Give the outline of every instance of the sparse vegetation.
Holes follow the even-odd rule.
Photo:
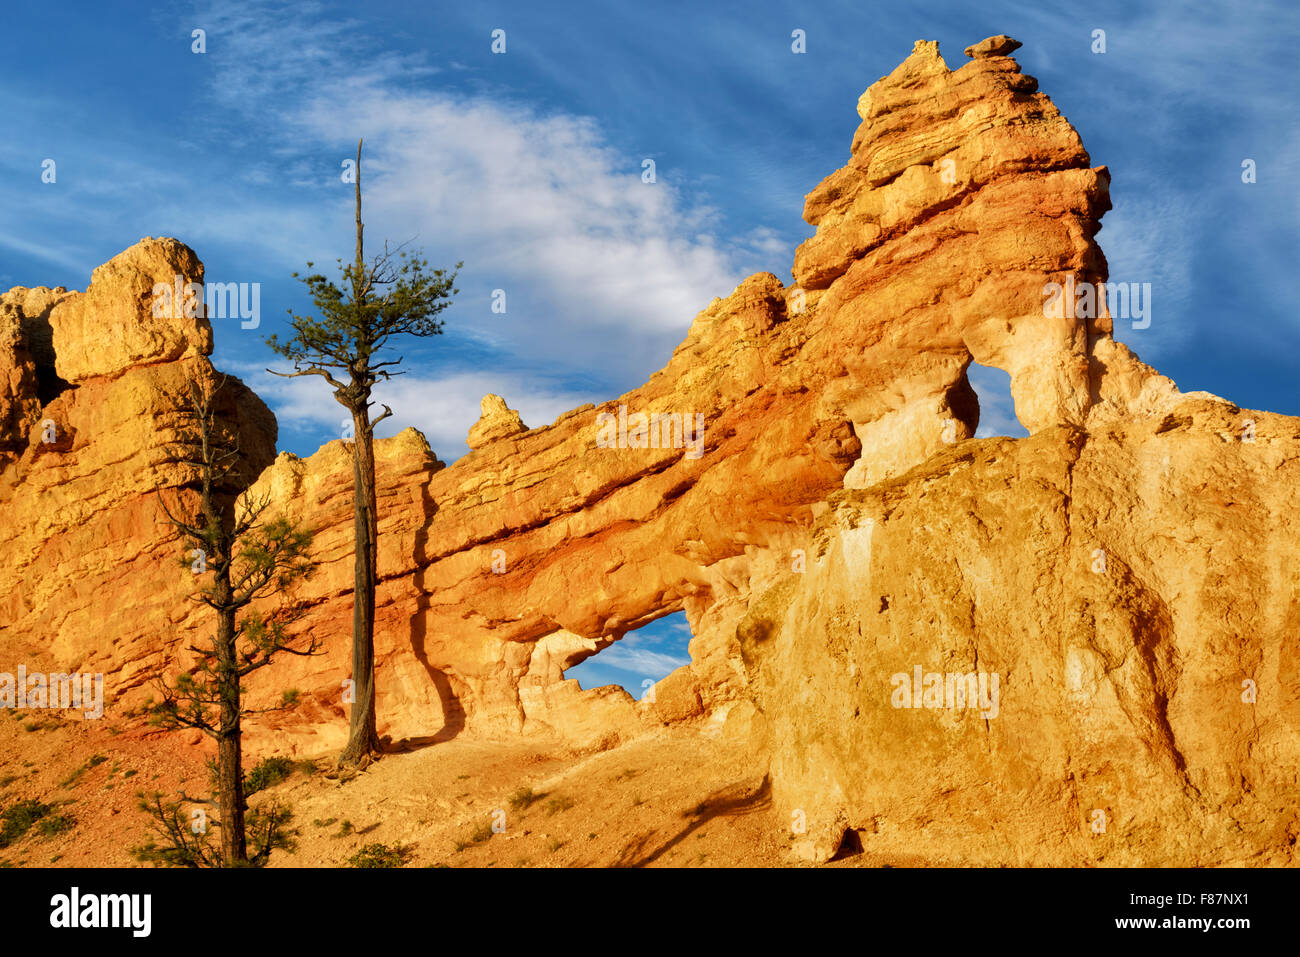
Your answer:
[[[0,813],[0,848],[7,847],[24,836],[34,823],[49,812],[50,808],[35,800],[27,800],[16,804]]]
[[[403,867],[412,853],[410,848],[400,845],[391,847],[382,843],[372,843],[364,846],[347,860],[348,865],[355,868],[396,868]]]
[[[53,814],[54,806],[32,799],[19,802],[0,812],[0,848],[5,848],[22,839],[35,826],[42,836],[52,836],[68,829],[75,823],[70,816]],[[44,823],[52,817],[53,821],[48,824]]]
[[[287,757],[270,757],[262,760],[246,775],[244,791],[246,797],[250,797],[257,792],[274,786],[288,779],[295,770],[295,762]]]
[[[567,810],[575,806],[573,799],[567,796],[559,796],[550,800],[547,804],[547,811],[548,815],[552,816]]]
[[[530,787],[523,787],[516,790],[508,799],[511,809],[517,811],[522,811],[526,810],[534,803],[541,799],[544,795],[536,793]]]
[[[198,656],[192,667],[168,680],[160,673],[155,677],[163,701],[150,709],[150,722],[165,729],[194,728],[216,741],[215,779],[208,799],[183,798],[181,802],[141,797],[141,809],[154,818],[153,831],[165,844],[150,843],[137,849],[139,860],[186,866],[261,866],[274,847],[288,847],[290,810],[273,802],[259,811],[250,810],[242,761],[242,718],[251,711],[243,705],[243,680],[285,654],[312,655],[318,648],[314,636],[299,644],[289,629],[301,611],[283,599],[276,608],[253,603],[284,594],[297,581],[310,577],[316,567],[308,557],[313,534],[284,515],[270,516],[271,497],[244,495],[253,478],[235,435],[218,418],[219,395],[227,382],[224,376],[216,379],[190,378],[185,383],[189,395],[176,397],[175,410],[181,421],[180,439],[167,453],[197,468],[198,502],[177,496],[171,503],[159,488],[158,505],[180,538],[179,563],[193,574],[196,588],[190,598],[214,612],[216,625],[205,646],[190,646]],[[220,841],[219,853],[189,832],[185,805],[200,801],[212,806]],[[275,770],[263,770],[259,778],[268,787]],[[255,813],[260,818],[257,834],[250,822]],[[258,844],[251,857],[250,844]]]
[[[163,802],[161,792],[148,795],[138,792],[139,807],[150,816],[153,829],[162,839],[162,843],[152,840],[131,849],[132,855],[139,861],[157,866],[171,866],[192,868],[229,866],[223,849],[212,845],[210,832],[213,827],[221,827],[218,821],[195,832],[192,826],[193,819],[186,813],[181,802]],[[274,849],[294,850],[296,832],[289,827],[293,812],[276,801],[249,810],[244,819],[248,855],[232,866],[263,866]]]
[[[66,788],[74,785],[88,771],[108,760],[106,756],[97,754],[88,759],[84,764],[77,769],[67,778],[61,782],[60,787]]]
[[[49,838],[70,830],[75,824],[75,820],[72,816],[64,814],[49,814],[37,822],[37,831],[43,837]]]

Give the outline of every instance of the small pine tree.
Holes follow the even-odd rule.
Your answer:
[[[163,802],[161,795],[140,795],[141,807],[153,817],[155,830],[164,843],[145,846],[142,859],[187,866],[238,866],[264,863],[273,848],[287,846],[288,811],[278,807],[264,808],[247,818],[242,767],[242,717],[280,708],[250,710],[243,705],[242,679],[271,664],[279,653],[310,655],[317,651],[315,638],[302,647],[286,632],[295,610],[284,604],[271,612],[248,608],[254,601],[284,594],[295,583],[310,576],[313,568],[308,556],[313,534],[284,517],[266,518],[270,498],[239,495],[250,482],[241,472],[242,457],[235,440],[218,429],[213,403],[225,383],[224,376],[215,386],[190,379],[187,400],[178,399],[178,409],[188,421],[175,458],[197,470],[199,501],[188,515],[179,503],[170,507],[160,491],[159,500],[170,523],[177,529],[186,546],[182,563],[200,576],[201,584],[192,599],[216,612],[216,630],[206,647],[190,646],[200,659],[190,671],[177,675],[171,683],[159,677],[162,702],[153,708],[153,722],[165,728],[197,728],[217,741],[214,796],[208,800],[184,797],[178,802]],[[205,812],[198,828],[181,811],[184,803],[214,804],[219,810],[220,851],[210,847]]]
[[[370,419],[372,389],[378,381],[396,375],[401,356],[381,360],[396,336],[428,337],[442,333],[443,322],[437,317],[450,303],[458,270],[428,269],[428,261],[401,248],[385,250],[368,262],[364,255],[361,210],[361,140],[358,144],[355,176],[355,262],[345,265],[338,259],[342,288],[320,272],[300,278],[310,291],[320,317],[300,316],[290,311],[291,336],[282,340],[275,334],[267,338],[267,346],[293,363],[293,373],[268,372],[289,377],[316,375],[333,387],[335,399],[349,412],[353,422],[354,546],[354,586],[352,676],[355,695],[350,717],[349,740],[339,760],[340,767],[363,767],[380,750],[376,724],[374,672],[374,633],[377,545],[376,487],[373,428],[393,413],[387,405],[377,419]]]

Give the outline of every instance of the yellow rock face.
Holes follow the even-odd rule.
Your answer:
[[[1296,684],[1300,587],[1293,565],[1300,534],[1292,500],[1300,477],[1300,421],[1242,410],[1221,401],[1188,398],[1168,412],[1086,432],[1065,425],[1019,440],[964,441],[897,480],[836,494],[815,532],[814,559],[757,601],[740,627],[754,698],[764,717],[762,738],[770,752],[774,798],[785,814],[806,817],[805,852],[826,860],[852,827],[867,852],[931,865],[1295,865],[1294,774],[1300,758],[1300,692]],[[996,695],[962,706],[909,679],[921,674],[997,676]]]
[[[59,344],[55,356],[55,370],[65,380],[77,383],[96,376],[116,377],[135,365],[209,355],[212,350],[212,330],[202,311],[203,295],[185,287],[203,284],[203,266],[191,249],[174,239],[145,239],[94,270],[88,290],[83,294],[72,294],[60,302],[48,317]]]
[[[188,495],[181,487],[195,478],[192,469],[174,460],[167,448],[177,440],[175,406],[188,378],[215,381],[217,374],[207,359],[212,333],[204,318],[153,318],[149,299],[154,279],[180,274],[202,280],[202,267],[191,250],[174,240],[144,240],[95,271],[89,292],[14,289],[0,298],[0,382],[8,383],[9,416],[2,421],[0,466],[0,647],[7,662],[104,673],[107,698],[142,697],[151,669],[176,665],[201,622],[185,597],[192,585],[179,542],[164,521],[157,496]],[[276,422],[266,405],[236,379],[230,379],[217,407],[219,423],[238,435],[247,475],[257,475],[274,457]]]
[[[481,399],[481,418],[471,429],[466,443],[474,450],[495,439],[511,436],[527,431],[517,411],[508,408],[503,397],[489,393]]]

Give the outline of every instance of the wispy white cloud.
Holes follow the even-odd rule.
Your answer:
[[[1042,73],[1043,88],[1080,128],[1093,161],[1111,166],[1113,209],[1106,214],[1098,240],[1107,257],[1113,281],[1151,281],[1154,298],[1151,327],[1142,331],[1117,321],[1116,335],[1157,366],[1175,356],[1222,340],[1223,309],[1245,307],[1251,316],[1233,338],[1255,337],[1254,347],[1268,348],[1284,324],[1300,329],[1284,277],[1296,255],[1294,221],[1278,214],[1279,207],[1300,205],[1294,185],[1300,157],[1296,150],[1294,45],[1300,30],[1300,6],[1275,0],[1247,0],[1231,5],[1167,3],[1137,4],[1105,3],[1085,7],[1028,6],[1008,0],[994,0],[994,12],[1016,26],[1012,32],[1027,45],[1017,56]],[[1269,172],[1248,188],[1240,182],[1240,161],[1248,156]],[[1091,52],[1092,30],[1105,29],[1106,52]]]
[[[376,86],[337,98],[333,91],[321,92],[300,116],[321,143],[346,144],[361,130],[371,145],[364,161],[368,230],[375,236],[415,237],[425,246],[465,259],[483,280],[522,304],[544,305],[561,324],[622,327],[638,337],[668,331],[679,338],[693,316],[713,296],[729,292],[740,278],[715,240],[708,234],[710,210],[683,207],[671,185],[642,183],[640,164],[604,145],[598,126],[588,118],[539,114],[527,107],[483,99],[463,99],[428,93],[398,94]],[[529,335],[531,347],[555,342],[543,324]],[[600,345],[567,342],[563,351],[571,355]]]
[[[579,680],[583,688],[590,688],[605,684],[619,684],[639,698],[644,692],[643,681],[659,681],[673,671],[690,663],[687,647],[692,635],[684,613],[679,612],[660,619],[625,636],[566,672],[566,677]]]
[[[610,147],[596,121],[485,94],[459,95],[412,83],[435,69],[416,56],[367,56],[359,69],[352,28],[313,9],[296,10],[259,3],[222,5],[197,19],[209,25],[209,49],[229,61],[267,64],[253,76],[214,71],[211,98],[232,116],[290,135],[297,151],[265,160],[242,174],[253,183],[289,177],[290,189],[261,207],[224,206],[196,222],[202,238],[234,244],[255,236],[277,260],[330,262],[346,248],[351,227],[351,188],[340,181],[340,165],[364,135],[363,182],[367,238],[372,248],[384,238],[414,241],[435,266],[463,260],[462,295],[447,316],[459,339],[488,343],[513,367],[546,379],[606,383],[602,395],[530,384],[523,372],[462,369],[436,379],[412,377],[385,388],[399,419],[427,430],[436,418],[431,440],[461,447],[483,392],[499,392],[529,421],[558,414],[557,402],[598,400],[633,386],[664,363],[698,311],[743,279],[739,266],[754,266],[770,253],[791,254],[771,232],[757,231],[732,248],[716,237],[716,211],[688,201],[668,181],[643,182],[641,160]],[[321,415],[298,387],[258,387],[286,422],[321,422]],[[506,293],[506,315],[490,312],[490,293],[498,288]]]
[[[1119,208],[1107,213],[1098,241],[1103,247],[1109,267],[1109,282],[1150,284],[1149,314],[1140,321],[1150,321],[1149,328],[1134,329],[1134,320],[1118,317],[1113,320],[1115,338],[1130,344],[1137,352],[1151,356],[1179,347],[1195,337],[1194,325],[1186,321],[1192,302],[1196,215],[1187,196],[1168,190],[1152,191],[1139,198],[1130,198]]]
[[[76,272],[84,269],[84,258],[68,251],[67,247],[55,247],[40,242],[25,240],[14,234],[0,233],[0,246],[62,267]]]
[[[629,633],[599,654],[600,663],[604,666],[626,670],[645,677],[660,678],[676,668],[689,664],[689,656],[682,653],[691,637],[690,627],[683,613],[678,612]]]
[[[689,657],[667,654],[651,650],[624,646],[620,643],[616,643],[601,653],[600,662],[605,667],[618,669],[648,677],[662,677],[679,667],[689,664]]]

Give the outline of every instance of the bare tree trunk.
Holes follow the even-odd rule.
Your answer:
[[[354,422],[354,598],[352,668],[354,699],[351,710],[349,741],[340,758],[340,765],[353,767],[365,764],[379,749],[376,721],[374,673],[374,632],[377,550],[376,490],[373,439],[369,417],[370,385],[362,378],[367,371],[368,356],[364,356],[362,366],[353,368],[349,409]],[[359,139],[355,175],[356,262],[353,277],[353,295],[359,311],[363,305],[363,278],[365,271],[361,206],[361,161],[362,143]]]
[[[363,226],[361,214],[361,162],[362,142],[359,138],[355,174],[355,217],[356,239],[356,263],[359,273],[364,264],[363,247]],[[360,286],[354,285],[354,293]]]
[[[205,481],[202,496],[202,510],[208,521],[221,529],[214,557],[214,599],[218,614],[218,624],[214,647],[217,659],[216,686],[220,697],[218,730],[217,797],[221,811],[220,831],[223,865],[233,867],[247,862],[241,745],[240,700],[240,677],[238,673],[236,616],[230,565],[234,544],[227,529],[234,527],[233,503],[228,509],[221,509],[214,500],[215,496],[210,479]],[[205,463],[212,457],[205,409],[203,425]]]
[[[373,441],[367,409],[353,411],[355,434],[353,461],[354,467],[354,519],[355,539],[352,674],[355,696],[350,715],[350,737],[339,764],[355,766],[379,750],[376,720],[374,669],[374,635],[377,547],[376,486]]]
[[[221,695],[218,746],[218,797],[221,808],[221,835],[222,857],[226,867],[234,867],[247,863],[247,849],[245,829],[245,797],[243,789],[240,702],[240,681],[237,671],[234,619],[234,608],[222,609],[217,638],[218,662],[218,686]]]

